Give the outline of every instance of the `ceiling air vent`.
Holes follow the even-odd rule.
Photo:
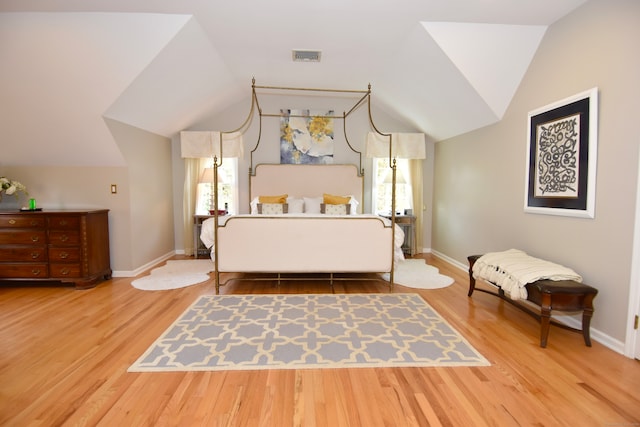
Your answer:
[[[311,50],[292,50],[292,57],[294,62],[320,62],[321,56],[321,51]]]

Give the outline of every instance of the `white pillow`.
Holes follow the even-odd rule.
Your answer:
[[[350,212],[351,215],[356,215],[357,213],[357,207],[359,204],[359,203],[355,197],[351,195],[349,196],[350,200],[349,204],[351,205]]]
[[[304,212],[307,213],[320,214],[321,212],[321,205],[323,202],[323,197],[314,197],[316,198],[303,197],[304,201]]]
[[[250,203],[251,213],[253,215],[257,215],[258,213],[258,208],[257,206],[259,202],[259,197],[255,197]]]
[[[288,209],[288,213],[303,213],[304,211],[304,200],[302,199],[292,197],[288,197],[287,199]]]

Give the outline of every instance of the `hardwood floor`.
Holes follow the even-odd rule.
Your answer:
[[[200,426],[523,426],[621,426],[640,425],[640,362],[615,353],[595,341],[590,349],[584,345],[581,335],[552,326],[547,349],[539,348],[539,326],[535,319],[492,296],[476,292],[471,299],[466,296],[468,281],[466,273],[433,256],[424,255],[428,262],[456,280],[449,288],[418,292],[492,363],[490,367],[432,368],[410,368],[150,373],[127,373],[128,366],[200,295],[214,293],[213,281],[177,290],[149,292],[132,288],[130,278],[115,278],[85,292],[66,287],[0,286],[0,426]],[[324,282],[286,282],[279,290],[267,282],[234,282],[222,288],[220,293],[330,293],[330,287]],[[335,292],[388,292],[381,282],[337,282]],[[397,286],[395,292],[416,291]],[[594,305],[598,316],[598,298]]]

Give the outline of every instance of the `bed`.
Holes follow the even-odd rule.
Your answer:
[[[334,275],[347,275],[344,280],[355,280],[354,273],[388,273],[389,291],[393,289],[394,263],[403,258],[402,245],[405,233],[395,223],[396,157],[405,152],[394,141],[394,134],[381,132],[374,124],[371,113],[371,86],[366,90],[324,89],[257,86],[253,78],[251,110],[244,123],[235,130],[224,132],[204,132],[181,132],[182,156],[186,158],[211,157],[213,161],[212,202],[214,217],[202,223],[201,240],[210,249],[214,268],[216,293],[219,293],[221,273],[259,273],[276,274],[279,283],[283,274],[305,275],[305,279],[320,273],[328,274],[331,285],[339,278]],[[312,115],[307,111],[288,115],[289,119],[313,119],[316,126],[324,126],[324,120],[342,120],[345,141],[350,151],[340,158],[359,159],[353,164],[325,164],[336,159],[332,156],[324,162],[314,155],[307,162],[297,158],[281,160],[281,164],[259,164],[254,167],[253,155],[260,145],[263,118],[270,117],[282,120],[283,113],[266,113],[260,107],[257,94],[259,89],[268,93],[293,94],[316,92],[324,96],[357,98],[354,105],[340,117],[331,112],[324,116]],[[355,149],[349,141],[346,118],[366,104],[370,127],[382,140],[376,145],[381,151],[368,153],[368,157],[389,157],[391,184],[391,219],[363,213],[364,171],[362,164],[362,152]],[[219,215],[217,169],[225,157],[242,157],[242,135],[251,122],[254,114],[258,115],[258,139],[249,156],[249,200],[251,205],[249,214],[227,216]],[[291,143],[300,131],[300,153],[307,153],[309,137],[298,125],[296,132],[290,131]],[[364,280],[382,279],[380,275],[366,274]]]
[[[281,274],[288,273],[311,276],[311,274],[326,273],[332,285],[344,273],[391,273],[388,289],[392,290],[394,263],[403,258],[401,246],[404,239],[403,231],[389,219],[375,215],[362,213],[363,178],[355,165],[313,165],[263,164],[257,166],[250,180],[251,214],[219,216],[206,220],[202,225],[201,240],[210,249],[214,267],[216,294],[221,286],[220,273],[262,273],[275,274],[278,280],[285,279]],[[357,280],[350,274],[347,280]],[[276,200],[281,203],[267,203]]]

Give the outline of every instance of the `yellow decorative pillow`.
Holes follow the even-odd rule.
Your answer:
[[[326,194],[327,193],[323,194],[323,202],[326,204],[336,205],[347,204],[350,202],[350,198],[348,195],[347,197],[334,195]]]
[[[279,203],[286,203],[288,195],[284,194],[285,195],[273,196],[259,196],[259,203],[266,203],[270,204]]]

